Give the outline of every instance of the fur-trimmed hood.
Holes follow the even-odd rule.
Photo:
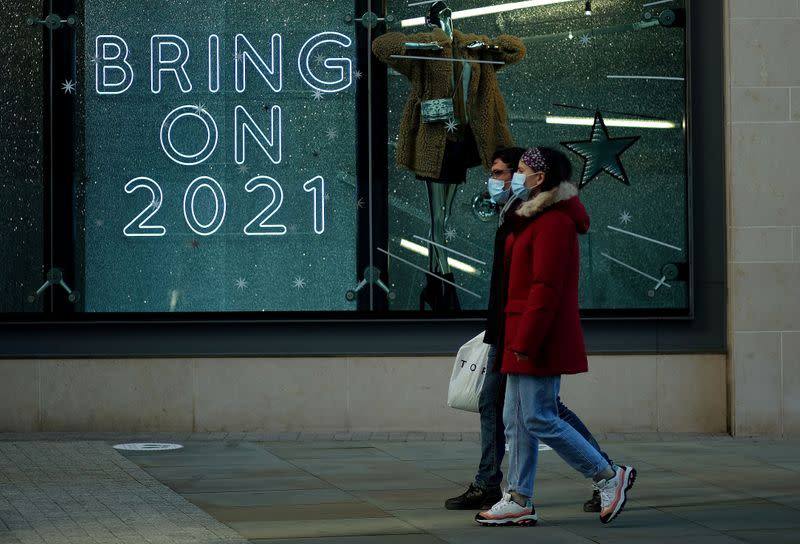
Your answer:
[[[576,232],[583,235],[589,230],[589,217],[583,205],[577,197],[578,191],[574,184],[565,181],[552,190],[539,193],[534,198],[522,203],[514,213],[519,217],[525,219],[530,219],[534,218],[546,210],[555,207],[568,215],[575,222]]]

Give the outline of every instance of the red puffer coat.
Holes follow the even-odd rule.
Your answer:
[[[506,291],[504,332],[504,349],[501,368],[503,373],[547,376],[585,372],[589,369],[580,321],[578,300],[579,256],[578,234],[587,233],[589,226],[589,216],[578,198],[575,186],[565,182],[553,190],[541,193],[521,206],[506,221],[513,221],[513,231],[506,237],[504,270]],[[514,352],[525,354],[529,359],[518,359]]]

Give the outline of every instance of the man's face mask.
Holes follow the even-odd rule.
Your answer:
[[[490,195],[490,199],[496,204],[504,204],[509,198],[511,193],[511,189],[504,189],[505,181],[494,178],[490,178],[487,183],[487,188]]]

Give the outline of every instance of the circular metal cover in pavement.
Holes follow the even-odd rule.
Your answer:
[[[178,444],[164,443],[128,443],[124,444],[113,445],[114,449],[132,451],[163,451],[180,449],[184,446]]]

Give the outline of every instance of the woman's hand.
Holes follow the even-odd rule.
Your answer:
[[[529,358],[529,357],[523,353],[515,352],[514,353],[518,360],[522,361],[530,359]]]

